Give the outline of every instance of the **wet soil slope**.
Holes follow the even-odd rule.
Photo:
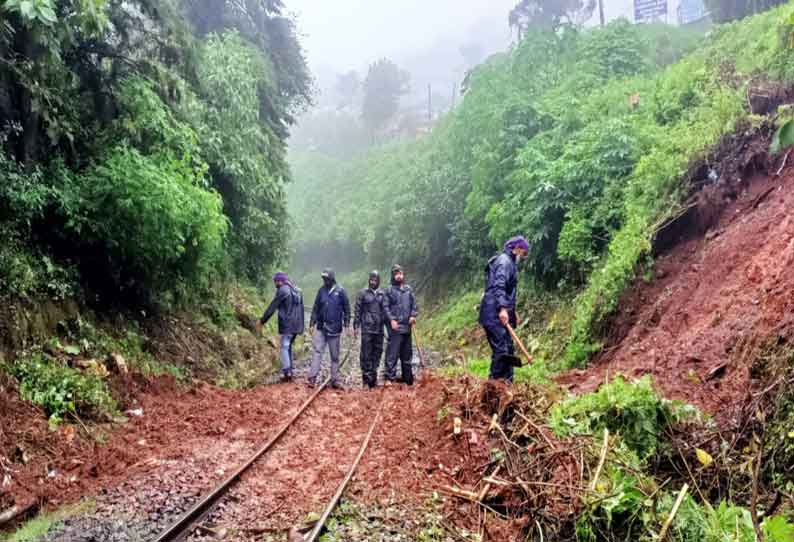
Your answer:
[[[714,415],[745,397],[752,385],[748,359],[743,359],[743,345],[776,336],[786,337],[794,330],[794,169],[784,169],[781,175],[756,175],[732,202],[727,204],[706,233],[679,243],[656,260],[651,281],[639,280],[624,298],[611,326],[612,335],[605,348],[588,369],[566,373],[558,380],[576,393],[594,390],[607,379],[619,373],[633,379],[650,373],[665,397],[691,402]]]

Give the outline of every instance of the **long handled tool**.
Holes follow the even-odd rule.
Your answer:
[[[526,358],[527,360],[527,364],[532,364],[533,358],[528,352],[526,348],[521,340],[515,332],[510,323],[504,324],[512,337],[515,343],[517,343],[520,349]],[[519,359],[518,366],[523,366]]]
[[[420,343],[418,334],[416,330],[416,326],[414,326],[412,331],[416,344],[417,351],[419,356],[420,364],[420,369],[424,369],[425,366],[421,346],[420,348]]]

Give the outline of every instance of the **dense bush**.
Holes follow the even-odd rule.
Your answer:
[[[70,211],[67,221],[68,232],[84,243],[95,244],[107,251],[116,272],[127,278],[136,278],[155,290],[166,289],[177,279],[190,281],[200,286],[221,259],[226,222],[222,212],[222,202],[218,195],[200,186],[190,165],[166,155],[145,156],[133,148],[118,147],[63,188],[63,198]]]
[[[55,261],[74,261],[89,289],[137,292],[123,301],[137,303],[174,299],[184,301],[186,291],[196,297],[210,293],[208,277],[224,279],[234,275],[256,280],[285,255],[287,240],[282,231],[287,223],[284,186],[290,178],[285,158],[285,142],[295,114],[310,101],[311,81],[292,20],[284,15],[281,2],[248,2],[242,11],[234,2],[132,0],[128,2],[78,2],[71,0],[42,0],[35,2],[0,2],[0,119],[0,222],[13,229],[29,254],[50,254]],[[25,288],[4,284],[10,294]]]
[[[686,418],[695,416],[696,412],[693,407],[685,406],[660,398],[653,389],[650,376],[629,384],[618,376],[611,382],[600,387],[598,391],[571,398],[554,406],[550,415],[550,424],[556,433],[563,436],[575,433],[598,433],[606,428],[613,434],[618,434],[627,445],[642,458],[648,458],[656,452],[660,438],[667,427]]]
[[[42,406],[52,421],[57,422],[70,414],[75,414],[96,417],[106,416],[116,412],[117,406],[105,384],[100,377],[73,369],[41,354],[35,354],[16,360],[8,369],[9,373],[18,380],[22,398]]]

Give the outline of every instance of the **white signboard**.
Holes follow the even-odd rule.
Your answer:
[[[642,22],[655,20],[667,15],[668,11],[668,0],[634,0],[634,14],[635,22]]]

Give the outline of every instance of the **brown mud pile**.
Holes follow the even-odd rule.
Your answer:
[[[126,383],[130,399],[127,408],[128,423],[118,426],[101,426],[63,425],[53,431],[49,428],[46,416],[41,410],[19,399],[16,389],[7,380],[0,388],[0,457],[6,480],[0,493],[0,503],[4,510],[13,505],[33,511],[41,506],[57,506],[117,485],[128,478],[152,471],[159,462],[191,456],[207,446],[207,440],[261,443],[282,421],[282,412],[295,408],[309,395],[306,389],[283,386],[262,387],[248,391],[229,391],[207,386],[186,390],[167,377],[150,380],[135,378]]]
[[[573,518],[579,505],[578,492],[585,470],[579,463],[583,448],[557,441],[542,425],[549,402],[538,393],[532,406],[520,391],[471,379],[451,381],[427,374],[413,387],[398,386],[373,392],[358,389],[339,392],[326,391],[266,457],[247,475],[213,520],[215,525],[257,530],[287,530],[301,522],[310,511],[319,513],[345,474],[381,404],[383,416],[346,496],[357,501],[415,511],[418,517],[439,507],[450,529],[490,533],[490,539],[511,540],[527,530],[527,517],[562,524],[561,518]],[[172,495],[196,495],[204,493],[242,462],[292,415],[311,392],[302,384],[268,386],[245,392],[226,391],[206,386],[188,392],[167,379],[137,382],[135,409],[142,409],[142,415],[106,434],[107,443],[98,444],[77,433],[80,429],[71,425],[50,432],[43,414],[19,400],[4,401],[0,417],[3,421],[3,455],[11,460],[11,486],[6,490],[3,505],[35,502],[54,506],[112,490],[112,507],[141,518],[161,517]],[[13,459],[17,445],[27,453],[27,463]],[[470,497],[474,491],[493,512],[482,513],[483,507]],[[530,484],[520,487],[514,478],[520,470]],[[454,434],[454,418],[461,418],[461,433]],[[14,391],[6,388],[3,399],[13,399]],[[7,429],[15,419],[20,430]],[[486,488],[489,475],[498,481]],[[100,508],[111,497],[98,500]]]
[[[664,396],[692,403],[717,416],[725,415],[758,384],[751,379],[751,362],[743,354],[742,344],[790,334],[794,327],[794,173],[791,155],[773,161],[766,153],[769,134],[762,131],[730,138],[717,153],[718,165],[703,164],[694,175],[716,181],[701,186],[679,217],[661,229],[654,245],[659,254],[654,265],[652,281],[638,280],[623,298],[610,324],[605,347],[588,369],[572,371],[557,379],[575,393],[590,392],[619,373],[631,379],[650,374]]]

